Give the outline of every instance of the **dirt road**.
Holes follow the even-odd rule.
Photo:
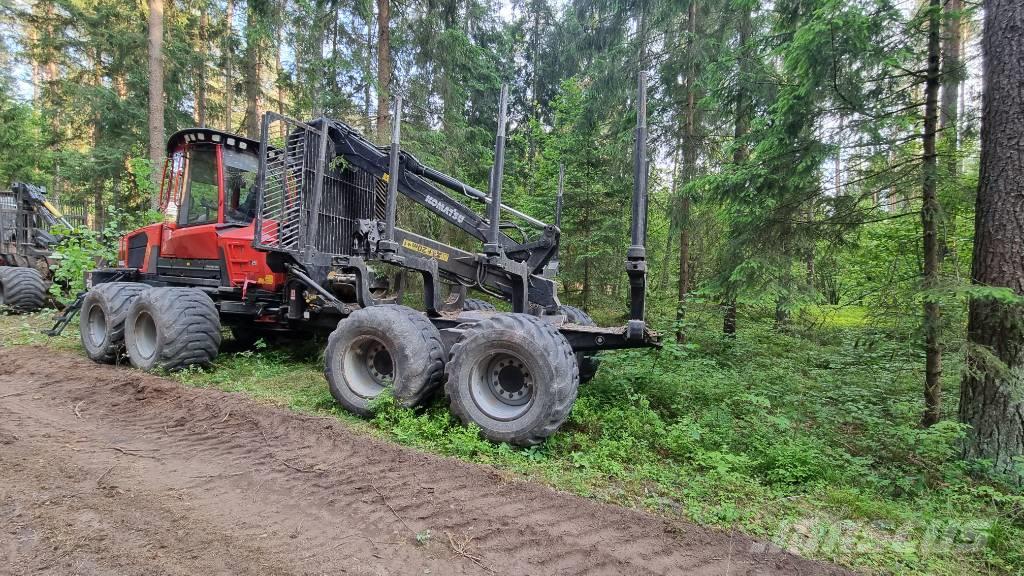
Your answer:
[[[5,348],[0,363],[0,574],[369,574],[840,574],[839,569],[792,556],[744,537],[681,524],[567,495],[484,468],[407,449],[351,431],[339,421],[305,416],[218,391],[192,389],[127,369],[97,366],[73,354],[42,348]]]

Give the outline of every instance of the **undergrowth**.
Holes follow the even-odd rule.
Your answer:
[[[686,345],[668,343],[662,351],[626,351],[604,354],[597,378],[583,387],[566,426],[543,445],[525,449],[490,443],[449,415],[442,397],[418,411],[403,409],[387,398],[374,403],[375,416],[368,422],[348,416],[332,401],[322,376],[321,342],[294,348],[238,350],[227,340],[214,368],[188,370],[171,376],[185,384],[237,392],[307,413],[333,415],[360,429],[407,445],[499,468],[567,491],[684,520],[745,531],[800,554],[882,574],[1024,574],[1024,495],[998,484],[973,480],[971,464],[958,459],[957,445],[964,429],[951,419],[929,429],[920,428],[920,352],[906,342],[868,324],[853,310],[817,310],[807,330],[779,334],[766,321],[746,317],[736,338],[721,337],[714,322],[698,317],[689,319]],[[48,321],[47,316],[5,317],[0,324],[0,345],[39,344],[45,339],[33,331]],[[944,405],[955,414],[960,358],[947,356]],[[77,348],[74,330],[49,345]]]

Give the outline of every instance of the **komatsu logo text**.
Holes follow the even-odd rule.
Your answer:
[[[462,223],[466,217],[452,206],[446,204],[434,197],[427,195],[426,198],[426,203],[443,214],[449,217],[458,223]]]

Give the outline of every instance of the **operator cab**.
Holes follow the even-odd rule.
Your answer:
[[[119,265],[134,270],[156,281],[215,289],[277,288],[284,275],[269,269],[265,254],[252,247],[259,199],[257,178],[260,144],[252,139],[207,128],[188,128],[171,135],[167,147],[168,157],[164,168],[160,196],[160,209],[164,216],[163,221],[131,232],[122,239]]]
[[[256,180],[259,144],[246,138],[209,129],[191,128],[175,133],[168,141],[168,157],[161,194],[161,207],[168,221],[181,227],[209,224],[249,225],[253,221],[257,207],[258,195]]]

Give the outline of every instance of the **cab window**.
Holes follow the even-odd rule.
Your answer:
[[[230,149],[226,149],[222,152],[225,166],[225,222],[248,224],[254,219],[256,213],[258,198],[256,180],[258,164],[257,158],[254,154],[238,152]]]
[[[185,180],[185,196],[188,205],[182,215],[181,225],[191,225],[213,223],[218,221],[218,178],[216,146],[190,146],[188,153],[187,176]]]

